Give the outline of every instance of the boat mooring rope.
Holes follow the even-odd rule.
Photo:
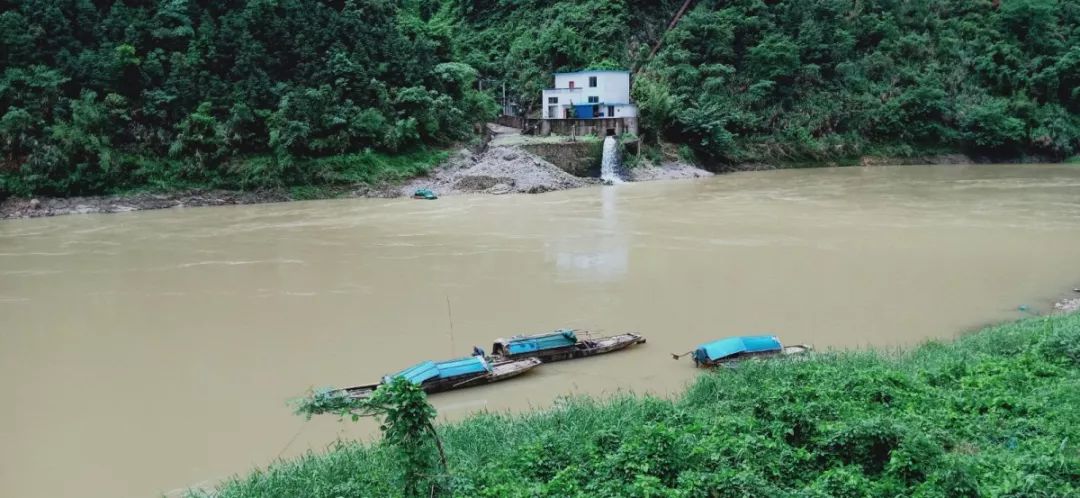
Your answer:
[[[277,461],[284,454],[300,435],[309,425],[307,421],[305,421],[300,428],[279,452],[275,458]]]

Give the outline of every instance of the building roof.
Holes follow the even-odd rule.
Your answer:
[[[600,69],[596,70],[586,70],[566,72],[556,72],[552,74],[557,75],[569,75],[573,74],[594,73],[625,73],[629,74],[631,72],[628,70],[609,70]]]

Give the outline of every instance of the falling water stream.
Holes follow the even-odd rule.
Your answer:
[[[618,165],[618,143],[614,136],[609,136],[604,139],[601,172],[601,179],[609,183],[621,183],[622,181],[617,172]]]

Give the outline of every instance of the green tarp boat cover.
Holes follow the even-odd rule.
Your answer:
[[[437,195],[431,190],[426,188],[422,188],[415,191],[413,197],[416,198],[429,200],[433,200],[437,199]]]
[[[513,355],[546,350],[570,347],[577,343],[577,337],[573,330],[566,329],[562,329],[552,333],[546,334],[511,338],[507,343],[506,348],[509,354]]]
[[[439,362],[425,361],[388,377],[383,380],[388,381],[392,378],[400,377],[418,385],[435,378],[451,378],[466,375],[488,372],[492,369],[483,357],[470,357]]]
[[[736,336],[700,345],[694,352],[694,358],[700,363],[715,361],[743,353],[757,353],[783,350],[782,346],[777,336]]]

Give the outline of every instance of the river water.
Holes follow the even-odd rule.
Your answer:
[[[148,497],[215,480],[312,449],[321,450],[338,437],[373,437],[373,425],[294,417],[285,402],[309,388],[367,382],[417,361],[463,355],[499,336],[569,327],[592,329],[597,334],[637,331],[647,336],[648,344],[605,357],[547,365],[509,382],[433,396],[441,417],[454,420],[481,409],[518,410],[547,407],[559,396],[628,390],[666,395],[678,391],[696,375],[690,362],[669,359],[703,341],[735,334],[775,332],[787,343],[813,343],[818,349],[910,346],[931,338],[947,338],[986,323],[1020,317],[1022,304],[1039,311],[1080,280],[1080,167],[1056,165],[817,169],[734,174],[695,181],[640,183],[527,196],[449,197],[434,201],[360,199],[18,220],[0,225],[0,497]]]

